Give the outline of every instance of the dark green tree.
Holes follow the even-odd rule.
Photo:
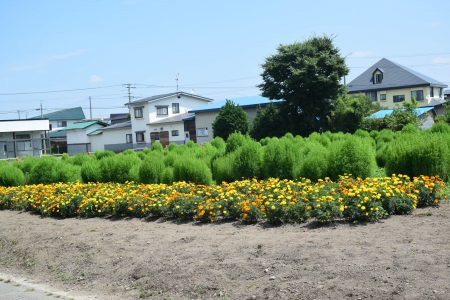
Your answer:
[[[344,94],[339,97],[336,103],[335,109],[331,112],[330,117],[330,126],[333,131],[339,131],[352,133],[359,129],[364,127],[363,125],[364,118],[377,111],[381,109],[380,105],[378,103],[370,101],[367,96],[359,95],[352,96]]]
[[[422,122],[419,116],[417,116],[415,109],[417,106],[416,102],[413,100],[411,103],[405,102],[402,107],[394,109],[392,114],[389,115],[384,118],[387,128],[393,131],[397,131],[402,130],[403,127],[409,124],[415,125],[413,126],[418,127],[422,124]]]
[[[250,122],[247,114],[240,106],[236,105],[231,101],[227,100],[225,105],[221,108],[217,116],[212,125],[214,133],[214,137],[220,137],[226,140],[230,134],[235,132],[239,132],[243,134],[248,134],[250,127]]]
[[[282,99],[286,101],[281,107],[281,112],[288,122],[288,130],[294,134],[308,135],[314,131],[318,131],[327,127],[329,116],[334,107],[338,95],[343,92],[343,87],[339,80],[349,72],[344,59],[340,54],[339,49],[334,46],[332,38],[327,36],[310,38],[303,42],[279,46],[276,54],[268,57],[263,65],[262,77],[264,82],[259,86],[262,91],[262,95],[271,99]]]
[[[268,106],[257,108],[257,113],[252,125],[251,131],[251,135],[254,139],[259,140],[266,137],[278,137],[282,136],[286,133],[285,128],[285,123],[281,115],[279,110],[274,103],[270,103]]]

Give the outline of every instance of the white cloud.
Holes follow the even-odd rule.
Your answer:
[[[439,57],[435,57],[432,61],[433,64],[439,65],[446,64],[450,64],[450,57],[437,56]]]
[[[93,74],[93,75],[90,76],[90,82],[93,83],[98,83],[103,81],[103,78],[101,76]]]
[[[48,65],[54,62],[66,60],[71,58],[83,55],[86,51],[85,49],[80,49],[76,50],[63,53],[55,54],[42,57],[33,62],[32,62],[21,64],[14,65],[9,68],[11,69],[9,70],[18,72],[21,71],[35,70],[44,68]]]
[[[355,51],[351,53],[348,57],[355,58],[364,58],[368,57],[373,56],[373,53],[370,51]]]

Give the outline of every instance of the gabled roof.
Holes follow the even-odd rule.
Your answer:
[[[447,85],[420,73],[391,61],[385,58],[383,58],[365,71],[349,83],[347,87],[349,93],[373,90],[383,90],[413,86],[423,86],[423,85],[439,87],[447,87]],[[383,72],[383,79],[381,83],[377,84],[373,84],[373,72],[377,69]]]
[[[392,114],[394,110],[392,109],[384,109],[386,110],[381,110],[372,114],[373,115],[368,116],[369,119],[381,119]],[[429,111],[433,110],[433,107],[432,107],[426,106],[428,107],[421,107],[415,108],[415,112],[417,116],[420,116]]]
[[[65,138],[67,135],[67,133],[65,129],[60,129],[62,130],[53,131],[49,133],[49,137],[52,138]]]
[[[174,96],[187,96],[197,98],[201,100],[207,101],[210,102],[214,100],[209,98],[208,98],[197,95],[184,92],[181,91],[179,92],[168,93],[164,94],[156,95],[149,97],[133,101],[129,104],[133,105],[136,104],[141,104],[155,101],[160,100]],[[124,104],[128,106],[129,103]]]
[[[65,130],[84,129],[96,124],[102,125],[106,127],[107,123],[101,121],[93,120],[91,121],[77,122],[70,125],[65,128]]]
[[[263,106],[267,105],[271,103],[278,104],[285,100],[271,100],[268,98],[260,96],[249,96],[247,97],[232,98],[218,101],[211,102],[206,105],[190,111],[188,112],[196,113],[200,112],[213,111],[219,110],[226,104],[226,100],[231,100],[235,104],[243,108],[251,108],[259,106]]]
[[[131,128],[131,121],[127,121],[118,123],[102,128],[101,130],[112,130],[116,129]]]
[[[42,118],[47,119],[51,121],[64,120],[81,120],[85,119],[85,116],[82,107],[73,107],[75,108],[70,108],[45,114],[43,114]],[[31,119],[41,119],[41,115],[30,118]]]

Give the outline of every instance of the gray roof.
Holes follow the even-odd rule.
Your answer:
[[[423,86],[423,85],[439,87],[447,87],[447,85],[434,79],[391,61],[383,57],[382,59],[369,68],[349,83],[347,87],[349,92],[357,92],[373,90],[383,90],[406,87],[413,86]],[[372,79],[375,69],[378,69],[383,72],[383,78],[381,84],[374,84]]]
[[[170,123],[181,122],[185,119],[189,119],[195,116],[195,114],[191,113],[184,113],[175,116],[162,119],[150,122],[149,125],[159,124],[166,123]]]
[[[63,120],[81,120],[85,119],[85,116],[82,107],[73,107],[75,108],[70,108],[45,114],[44,113],[42,117],[45,119],[49,119],[50,121]],[[31,119],[41,119],[41,115],[30,118]]]
[[[117,123],[103,128],[101,129],[103,130],[112,130],[116,129],[131,128],[131,121],[126,121],[124,122]]]
[[[209,102],[213,101],[213,99],[208,98],[197,95],[184,92],[180,91],[181,92],[175,92],[157,95],[133,101],[129,104],[133,105],[136,104],[141,104],[149,102],[155,101],[173,96],[179,95],[181,96],[183,95],[197,98],[202,99]],[[124,104],[128,106],[129,103]]]

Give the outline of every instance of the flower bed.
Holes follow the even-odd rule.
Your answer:
[[[349,176],[342,176],[336,181],[325,179],[314,183],[306,179],[296,181],[275,179],[263,180],[245,180],[208,186],[179,182],[172,185],[159,184],[113,183],[63,183],[43,185],[33,185],[14,187],[0,187],[0,209],[7,209],[31,211],[42,215],[62,218],[78,216],[82,217],[127,216],[133,217],[170,218],[208,222],[214,222],[224,220],[238,220],[248,223],[266,220],[272,224],[303,222],[311,218],[324,222],[336,220],[361,221],[376,221],[393,214],[410,214],[416,207],[427,206],[437,206],[445,195],[443,193],[444,184],[439,177],[420,176],[410,180],[407,176],[395,175],[391,177],[354,179]]]

